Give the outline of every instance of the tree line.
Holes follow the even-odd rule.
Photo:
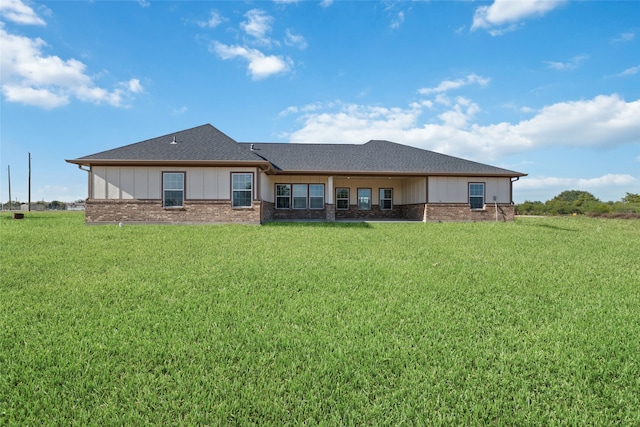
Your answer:
[[[566,190],[546,202],[536,201],[526,201],[523,203],[515,205],[516,215],[565,215],[580,214],[595,216],[617,216],[640,217],[640,194],[628,193],[620,201],[614,202],[602,202],[592,194],[585,191],[573,190]]]

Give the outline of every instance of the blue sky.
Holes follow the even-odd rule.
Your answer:
[[[32,201],[85,199],[87,192],[86,173],[63,161],[208,123],[241,142],[303,142],[364,143],[372,139],[385,139],[528,173],[514,187],[514,201],[547,200],[569,188],[589,191],[602,200],[619,200],[627,192],[640,193],[640,1],[584,1],[496,0],[492,2],[456,1],[251,1],[195,2],[145,1],[51,1],[1,0],[0,5],[0,201],[8,200],[7,165],[11,168],[12,199],[27,201],[28,153],[32,156]]]

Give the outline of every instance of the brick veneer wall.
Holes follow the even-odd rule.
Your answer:
[[[426,204],[425,221],[496,221],[496,212],[495,205],[486,205],[485,210],[471,210],[468,204],[452,204],[443,203],[441,204]],[[515,216],[515,209],[513,205],[507,204],[498,204],[498,221],[513,221]]]
[[[231,208],[231,201],[208,201],[204,200],[192,201],[185,201],[183,208],[162,208],[162,200],[114,200],[88,199],[85,203],[85,219],[87,223],[132,222],[165,223],[250,223],[260,224],[261,210],[260,202],[254,201],[251,208]]]
[[[415,220],[422,221],[424,216],[424,204],[412,204],[408,205],[394,205],[392,209],[388,210],[384,210],[380,209],[379,205],[372,205],[371,210],[359,210],[357,205],[350,205],[348,210],[336,210],[335,215],[336,219],[382,219],[405,220]]]
[[[324,220],[330,222],[335,221],[336,218],[335,213],[335,205],[331,204],[325,204],[325,209],[320,210],[314,209],[315,210],[307,209],[302,210],[294,209],[275,209],[274,203],[268,202],[262,202],[263,222],[274,220],[298,220],[302,219],[315,220]]]

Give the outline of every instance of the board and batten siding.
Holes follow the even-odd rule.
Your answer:
[[[114,199],[118,200],[137,199],[141,200],[162,199],[162,172],[185,172],[186,198],[192,200],[229,200],[231,188],[231,172],[252,172],[257,177],[256,168],[246,167],[146,167],[111,166],[92,166],[91,171],[91,192],[90,197],[94,199]],[[254,193],[257,185],[254,181]]]
[[[428,203],[468,203],[469,192],[468,188],[470,183],[485,183],[485,199],[486,203],[493,203],[493,196],[497,196],[497,203],[507,204],[511,203],[511,182],[509,177],[429,177],[428,186]]]

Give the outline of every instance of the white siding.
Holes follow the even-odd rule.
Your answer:
[[[188,199],[204,199],[205,188],[204,173],[204,168],[191,168],[186,178],[186,188],[187,192],[186,197]]]
[[[106,180],[107,184],[106,193],[106,199],[119,199],[121,195],[119,187],[120,175],[120,168],[106,168]]]
[[[91,182],[92,193],[90,197],[98,199],[106,199],[106,167],[91,167],[91,174],[92,184]]]
[[[275,203],[275,198],[274,194],[275,190],[275,183],[274,179],[279,179],[282,177],[272,176],[268,175],[264,173],[261,173],[261,179],[260,198],[264,201]]]
[[[229,167],[214,168],[192,167],[137,167],[97,166],[91,168],[92,192],[91,197],[97,199],[162,199],[162,172],[186,172],[186,195],[187,199],[206,200],[229,200],[231,189],[231,172],[253,172],[256,177],[256,169],[248,167],[233,168]],[[258,185],[254,181],[254,188]]]
[[[130,167],[124,167],[120,169],[120,188],[121,192],[120,194],[120,198],[125,199],[134,199],[133,195],[135,194],[135,172],[134,168]]]
[[[409,204],[426,203],[426,196],[427,180],[424,176],[419,178],[408,178],[404,180],[403,184],[402,191],[401,204]]]
[[[429,177],[429,203],[468,203],[468,184],[474,182],[480,182],[485,183],[485,202],[489,203],[493,202],[493,196],[497,196],[497,203],[510,203],[510,177],[498,178],[474,177]]]

